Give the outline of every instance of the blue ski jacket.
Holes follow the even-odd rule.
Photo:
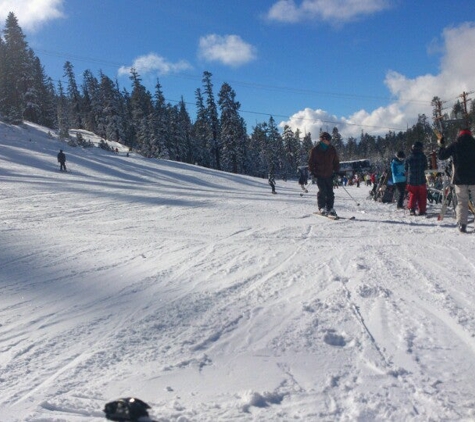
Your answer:
[[[401,160],[396,157],[391,161],[391,166],[392,180],[394,184],[403,182],[407,182],[406,181],[405,161]]]

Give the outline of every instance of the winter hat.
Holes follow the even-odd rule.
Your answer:
[[[396,156],[396,158],[400,159],[404,159],[406,157],[404,151],[398,151],[395,156]]]
[[[320,134],[320,138],[321,140],[325,139],[331,141],[332,136],[327,132],[323,132]]]
[[[417,141],[413,144],[412,149],[414,151],[421,151],[423,150],[423,146],[422,142],[418,141]]]
[[[458,134],[458,137],[460,137],[464,135],[472,135],[472,134],[469,128],[464,128],[460,130]]]

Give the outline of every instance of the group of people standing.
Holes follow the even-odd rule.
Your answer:
[[[411,215],[425,215],[427,207],[427,185],[425,172],[428,168],[428,162],[423,150],[423,144],[417,140],[412,147],[410,155],[406,158],[404,151],[397,152],[391,163],[391,167],[392,181],[398,192],[397,205],[397,209],[404,209],[404,200],[407,191],[409,196],[407,205]]]
[[[475,140],[469,128],[460,130],[456,139],[449,146],[445,146],[445,137],[437,131],[438,145],[437,157],[441,160],[452,158],[452,180],[457,198],[456,216],[458,229],[463,233],[467,232],[468,213],[470,194],[475,199]],[[407,158],[402,150],[397,152],[391,163],[392,180],[398,192],[397,209],[403,209],[406,190],[408,194],[408,201],[407,205],[411,215],[425,215],[427,207],[427,184],[425,172],[428,168],[428,162],[423,150],[422,142],[415,142],[411,149],[411,153]]]
[[[458,229],[463,233],[467,232],[468,210],[468,203],[471,195],[475,199],[475,140],[469,128],[460,129],[456,140],[446,147],[444,135],[437,133],[439,147],[437,155],[440,160],[452,159],[452,180],[457,198],[456,216]],[[405,209],[404,203],[407,191],[408,197],[407,207],[411,215],[425,215],[427,211],[427,194],[428,196],[426,173],[428,166],[427,158],[424,152],[422,142],[418,141],[412,145],[411,151],[407,157],[403,151],[398,151],[391,162],[392,181],[398,191],[397,204],[397,209]],[[338,154],[335,148],[331,143],[331,135],[326,132],[322,132],[317,143],[310,152],[308,167],[310,173],[316,180],[318,189],[317,198],[318,211],[323,215],[337,216],[333,206],[335,197],[333,190],[334,186],[333,180],[340,167]],[[275,194],[275,181],[273,175],[268,180]],[[304,179],[301,172],[299,182],[304,190]]]

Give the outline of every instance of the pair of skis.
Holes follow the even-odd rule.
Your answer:
[[[313,213],[316,215],[325,218],[333,220],[355,220],[355,216],[349,217],[341,217],[337,215],[331,215],[327,214],[327,215],[319,213],[318,211]]]

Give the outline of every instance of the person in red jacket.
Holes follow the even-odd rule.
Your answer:
[[[326,132],[322,132],[318,143],[311,149],[309,160],[309,169],[311,174],[316,178],[318,190],[317,195],[317,202],[320,214],[326,215],[337,216],[334,207],[333,177],[339,170],[339,159],[338,154],[335,148],[331,143],[331,135]]]
[[[456,213],[458,229],[463,233],[467,233],[468,209],[468,205],[470,194],[475,198],[475,140],[469,128],[463,128],[459,133],[455,141],[446,147],[445,140],[442,134],[437,133],[439,149],[438,154],[438,159],[445,160],[452,157],[452,182],[455,186],[455,191],[457,198],[457,202]]]

